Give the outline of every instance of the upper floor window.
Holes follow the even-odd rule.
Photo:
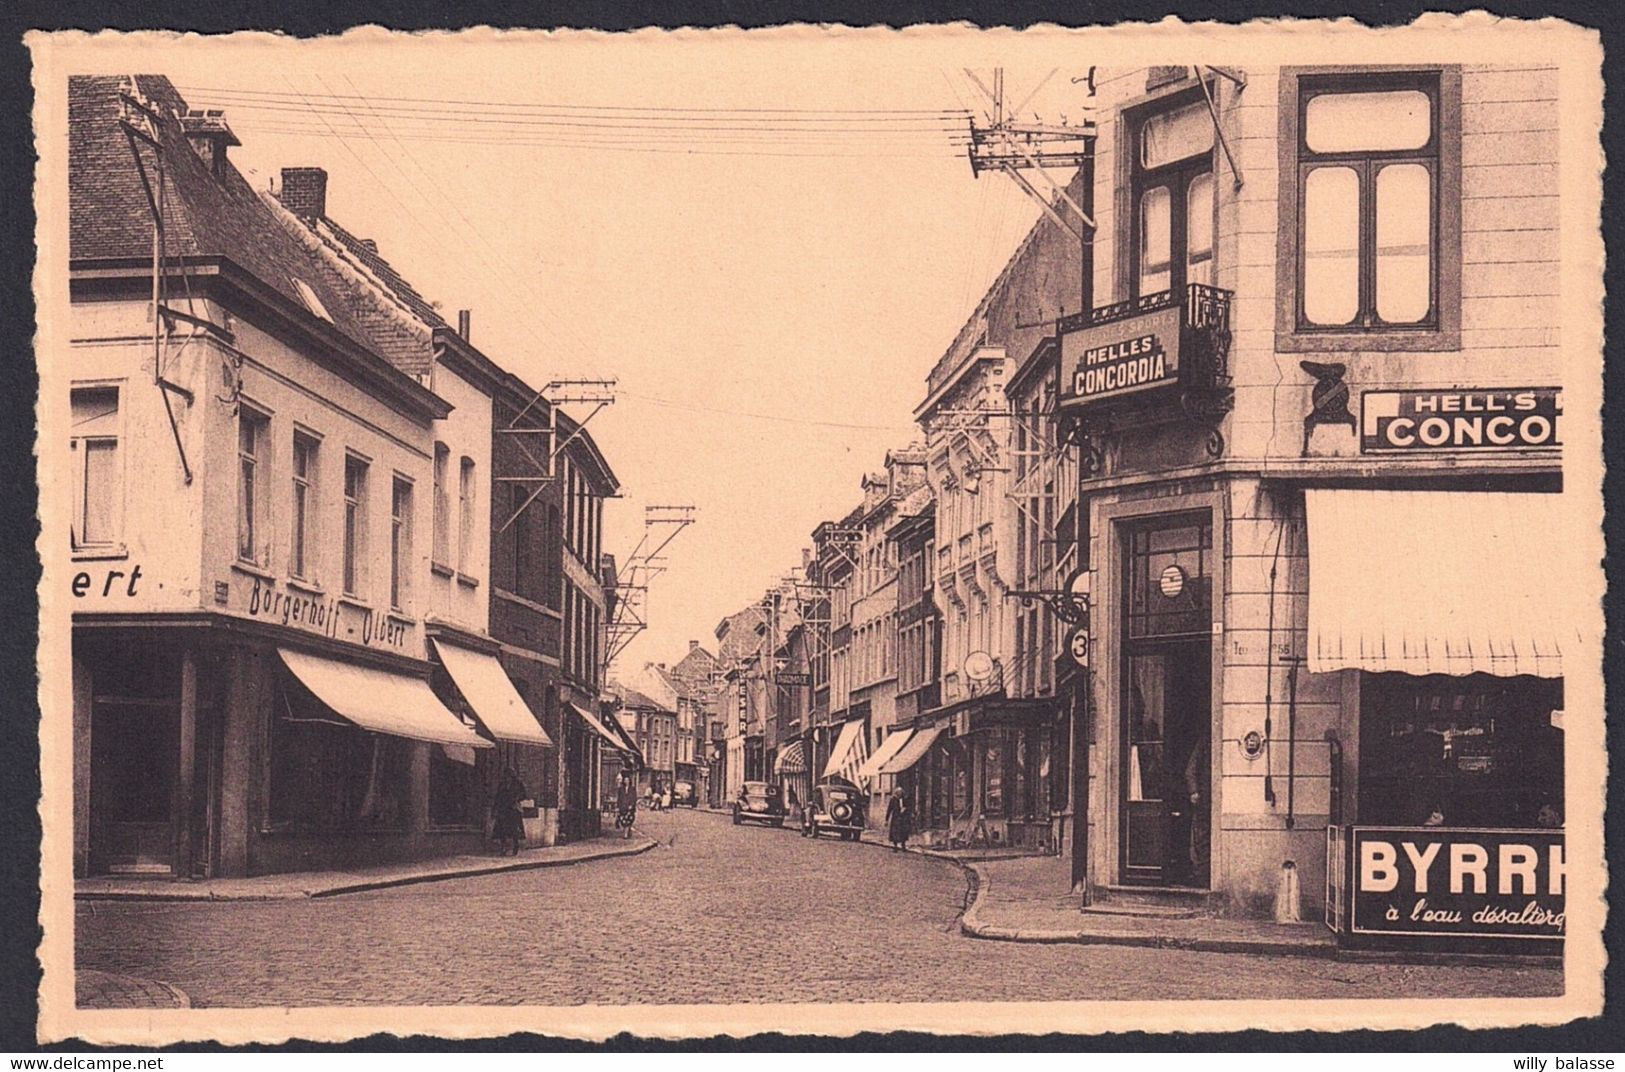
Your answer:
[[[241,405],[238,417],[239,484],[238,505],[238,556],[240,560],[260,566],[269,565],[270,549],[266,523],[267,517],[265,476],[270,421],[269,416]]]
[[[1435,207],[1439,155],[1436,131],[1436,78],[1418,82],[1304,83],[1300,91],[1301,125],[1299,161],[1301,209],[1299,328],[1371,328],[1429,325],[1434,321]]]
[[[445,443],[436,442],[434,447],[433,468],[433,509],[432,562],[445,566],[451,562],[450,545],[449,458],[449,449]]]
[[[345,457],[344,493],[342,585],[345,595],[358,596],[365,581],[363,559],[365,555],[367,532],[366,502],[368,463],[354,454]]]
[[[318,440],[308,434],[296,431],[293,438],[293,456],[290,523],[291,523],[289,571],[293,577],[310,580],[313,565],[314,533],[313,511],[317,465]]]
[[[459,529],[456,559],[456,569],[462,573],[468,573],[473,567],[472,545],[474,537],[475,483],[475,462],[465,455],[460,462],[459,485]]]
[[[115,386],[74,388],[71,392],[71,425],[70,450],[73,454],[74,474],[74,511],[70,537],[72,549],[112,548],[120,541],[123,500],[123,468],[120,451],[119,388]]]
[[[407,602],[411,557],[412,515],[412,482],[397,475],[393,480],[391,509],[390,606],[396,609],[403,609]]]
[[[1133,129],[1138,151],[1134,153],[1131,171],[1132,239],[1130,246],[1133,256],[1131,283],[1135,297],[1171,290],[1181,290],[1189,283],[1213,283],[1213,232],[1214,190],[1212,168],[1214,128],[1204,99],[1180,98],[1189,102],[1140,119]]]
[[[1430,70],[1350,73],[1286,69],[1282,79],[1281,227],[1277,343],[1285,350],[1335,349],[1352,344],[1390,349],[1452,349],[1460,344],[1460,75],[1456,68]]]

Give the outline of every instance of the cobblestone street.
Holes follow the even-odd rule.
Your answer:
[[[942,861],[836,841],[807,842],[790,831],[733,826],[725,817],[681,811],[640,816],[639,829],[662,843],[640,856],[319,899],[222,903],[79,903],[76,936],[79,967],[160,981],[183,990],[196,1006],[375,1004],[518,1004],[1244,998],[1325,998],[1531,996],[1561,992],[1560,970],[1519,964],[1418,966],[1107,946],[1023,945],[969,939],[957,931],[967,883],[960,869]]]

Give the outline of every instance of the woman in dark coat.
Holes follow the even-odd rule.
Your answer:
[[[887,808],[888,839],[896,850],[903,850],[912,834],[912,812],[901,789],[894,789]]]
[[[617,788],[617,814],[616,823],[623,831],[623,838],[630,838],[635,819],[638,798],[635,774],[629,770],[622,770]]]
[[[511,843],[511,848],[507,854],[517,856],[520,842],[524,840],[523,817],[519,803],[529,797],[526,788],[515,770],[510,765],[504,771],[493,800],[493,839],[497,842],[500,851],[504,842]]]

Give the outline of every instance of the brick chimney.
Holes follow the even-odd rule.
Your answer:
[[[282,186],[278,198],[288,210],[305,219],[314,219],[325,216],[325,203],[327,179],[327,172],[319,167],[282,168],[281,174]]]
[[[458,334],[467,342],[471,342],[471,310],[464,309],[458,311]]]
[[[692,638],[689,642],[689,650],[692,651],[699,647],[699,641]]]

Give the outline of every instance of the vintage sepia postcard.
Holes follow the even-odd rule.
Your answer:
[[[584,1039],[917,1030],[964,1034],[1557,1024],[1601,1011],[1603,952],[1601,43],[1592,30],[1474,15],[1377,30],[1346,21],[1097,27],[395,33],[370,27],[335,36],[35,33],[41,499],[42,1039],[126,1045],[529,1032]]]

